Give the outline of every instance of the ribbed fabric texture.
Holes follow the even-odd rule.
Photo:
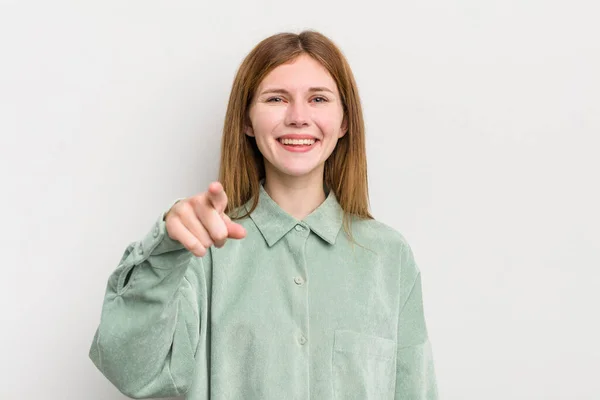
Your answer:
[[[373,399],[435,400],[437,396],[433,359],[424,317],[420,274],[410,247],[402,235],[379,221],[354,219],[352,225],[354,239],[363,247],[352,245],[342,229],[342,210],[333,192],[329,192],[325,201],[301,222],[278,207],[261,185],[259,204],[250,217],[239,221],[248,232],[244,240],[230,240],[220,249],[211,247],[205,257],[198,258],[167,236],[162,214],[145,238],[130,245],[108,280],[100,322],[88,355],[97,367],[122,393],[134,398],[166,397],[187,394],[187,400]]]

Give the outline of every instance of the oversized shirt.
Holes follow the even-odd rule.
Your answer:
[[[187,400],[323,400],[332,399],[413,400],[438,399],[431,351],[423,310],[421,276],[410,247],[402,234],[377,220],[353,218],[352,231],[357,245],[352,243],[342,228],[343,211],[332,191],[328,191],[325,201],[301,222],[287,213],[267,194],[261,183],[258,206],[249,217],[236,221],[246,228],[247,236],[240,240],[228,240],[222,248],[210,247],[204,257],[197,257],[168,236],[162,214],[146,237],[129,245],[107,284],[100,321],[88,355],[97,367],[122,393],[134,398],[165,397],[186,394]]]

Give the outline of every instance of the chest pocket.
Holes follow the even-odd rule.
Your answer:
[[[365,400],[393,400],[394,396],[396,360],[396,342],[389,339],[368,335],[348,330],[336,330],[334,334],[334,344],[332,364],[332,373],[334,398],[346,400],[356,399]]]

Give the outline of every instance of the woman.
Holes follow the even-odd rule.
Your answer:
[[[340,50],[325,36],[309,31],[299,34],[277,34],[260,42],[242,63],[233,84],[224,127],[219,182],[213,182],[206,192],[174,203],[144,239],[129,246],[108,282],[101,320],[90,351],[90,358],[108,379],[126,395],[137,398],[185,395],[187,399],[436,399],[437,393],[430,347],[423,313],[420,275],[408,243],[400,233],[373,219],[369,212],[364,127],[358,91],[350,68]]]

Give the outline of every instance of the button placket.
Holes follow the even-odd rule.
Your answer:
[[[308,389],[309,374],[310,348],[308,341],[310,334],[309,324],[308,287],[307,282],[309,278],[308,274],[307,257],[310,236],[311,232],[310,227],[298,220],[284,237],[288,248],[292,255],[289,263],[285,265],[286,287],[289,296],[290,324],[290,331],[289,344],[293,346],[294,360],[297,366],[294,370],[296,375],[295,379],[299,382],[305,382]],[[298,398],[309,398],[308,393],[296,393]]]
[[[290,295],[293,300],[292,307],[295,329],[294,341],[298,347],[299,356],[303,358],[305,362],[308,362],[309,312],[308,301],[308,289],[307,282],[308,278],[307,253],[307,248],[311,231],[309,227],[302,222],[297,222],[290,233],[287,237],[288,242],[294,256],[293,268],[290,272],[289,285],[292,290]]]

